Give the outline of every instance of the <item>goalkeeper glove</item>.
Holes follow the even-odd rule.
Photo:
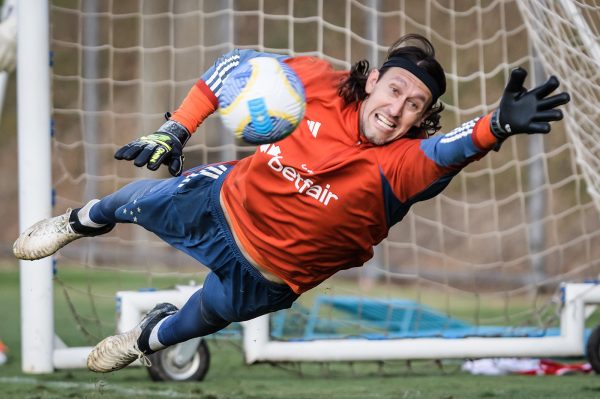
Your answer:
[[[501,142],[508,137],[515,134],[525,133],[529,134],[536,133],[546,134],[550,132],[550,121],[557,121],[563,118],[562,111],[554,108],[570,102],[570,95],[565,92],[548,97],[559,85],[559,81],[555,76],[551,76],[545,83],[529,91],[522,86],[527,75],[527,71],[521,68],[517,68],[511,71],[510,78],[500,102],[499,108],[493,112],[490,124],[492,134]]]
[[[117,160],[134,160],[134,165],[140,167],[147,164],[147,168],[153,171],[157,170],[161,164],[166,164],[171,175],[175,176],[179,176],[183,170],[184,156],[182,150],[191,135],[184,126],[175,121],[167,120],[155,133],[141,137],[120,148],[114,155]],[[166,117],[171,116],[167,113]]]

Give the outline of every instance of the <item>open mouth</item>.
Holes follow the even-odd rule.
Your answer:
[[[383,128],[387,130],[392,130],[396,128],[396,124],[395,124],[390,120],[380,114],[375,114],[375,118],[378,124],[379,125]]]

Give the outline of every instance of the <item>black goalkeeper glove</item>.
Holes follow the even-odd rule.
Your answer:
[[[565,92],[548,97],[559,85],[559,81],[555,76],[551,76],[545,83],[529,91],[522,86],[528,73],[525,69],[517,68],[511,71],[510,78],[500,102],[499,108],[493,112],[490,124],[492,133],[501,142],[508,137],[515,134],[525,133],[529,134],[538,133],[546,134],[550,132],[551,127],[549,122],[561,120],[563,116],[562,111],[554,108],[570,102],[570,95]]]
[[[175,121],[167,120],[155,133],[141,137],[120,148],[114,155],[117,160],[134,160],[134,165],[140,167],[147,164],[147,168],[153,171],[157,170],[161,164],[166,164],[171,175],[175,176],[179,176],[183,169],[184,157],[183,152],[183,148],[191,135],[184,126]]]

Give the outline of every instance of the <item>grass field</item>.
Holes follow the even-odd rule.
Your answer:
[[[516,399],[551,398],[600,398],[600,377],[593,375],[574,375],[562,377],[539,377],[517,376],[489,377],[473,376],[460,372],[460,361],[445,362],[441,368],[435,362],[402,362],[339,364],[244,365],[238,341],[209,340],[211,355],[211,367],[204,381],[196,383],[153,383],[143,368],[132,368],[104,375],[95,374],[85,370],[71,370],[42,375],[29,375],[21,373],[19,327],[19,290],[18,271],[16,263],[0,266],[0,336],[10,348],[8,363],[0,367],[0,398],[181,398],[364,398],[437,398],[441,399],[478,398],[512,398]],[[56,322],[59,335],[68,343],[74,345],[86,345],[96,332],[91,330],[87,336],[77,329],[60,286],[56,285]],[[61,269],[59,273],[63,282],[70,285],[76,294],[70,297],[73,306],[83,309],[89,306],[85,293],[85,275],[79,270]],[[105,315],[102,319],[109,319],[114,306],[110,291],[114,289],[116,279],[100,275],[95,283],[106,289],[106,299],[98,300],[94,308],[88,311]],[[139,277],[133,276],[119,283],[120,290],[144,283]],[[154,285],[167,287],[178,279],[170,277],[152,280]],[[114,325],[97,325],[99,333],[109,334]]]

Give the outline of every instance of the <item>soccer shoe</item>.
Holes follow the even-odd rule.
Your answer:
[[[67,208],[66,213],[62,215],[45,219],[36,223],[24,231],[13,244],[13,253],[18,259],[29,260],[37,260],[52,255],[61,248],[71,242],[82,237],[104,234],[110,231],[114,226],[113,224],[107,225],[97,228],[93,228],[81,225],[78,219],[77,214],[80,208],[72,210]],[[93,205],[98,200],[94,200],[89,202],[87,206]]]
[[[178,309],[174,305],[167,303],[163,303],[155,306],[142,320],[136,327],[124,333],[107,337],[94,347],[87,360],[87,368],[92,371],[105,373],[121,369],[138,359],[146,366],[150,366],[150,360],[145,356],[154,353],[149,347],[148,341],[153,328],[156,326],[159,321],[170,315],[176,313]]]
[[[36,223],[24,231],[13,244],[13,253],[18,259],[29,260],[34,260],[43,258],[53,254],[64,246],[73,241],[84,236],[83,234],[75,232],[69,222],[72,210],[68,209],[66,213],[62,215],[45,219]]]

